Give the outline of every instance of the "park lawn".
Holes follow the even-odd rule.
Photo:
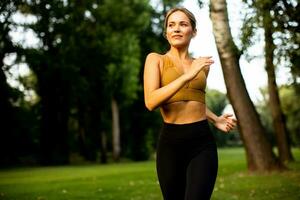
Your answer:
[[[0,200],[90,200],[160,200],[162,199],[156,177],[154,160],[145,162],[111,164],[105,165],[94,165],[43,167],[4,169],[0,170]],[[248,173],[246,169],[245,155],[242,148],[235,148],[231,149],[219,149],[219,171],[217,180],[213,194],[212,200],[246,200],[250,199],[261,200],[300,200],[300,149],[294,149],[293,152],[297,161],[288,165],[290,170],[283,172],[275,172],[263,174],[258,174]]]

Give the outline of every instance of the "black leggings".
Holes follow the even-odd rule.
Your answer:
[[[217,148],[212,134],[209,128],[207,120],[187,124],[172,124],[164,123],[158,144],[157,153],[157,173],[164,200],[209,200],[211,196],[214,186],[217,174],[218,164]]]

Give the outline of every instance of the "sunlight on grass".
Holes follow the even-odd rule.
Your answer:
[[[113,199],[120,200],[160,200],[162,199],[156,177],[154,160],[149,162],[129,163],[102,165],[71,166],[57,167],[42,167],[28,168],[4,169],[0,170],[0,199],[7,200],[68,200],[96,199],[107,200]],[[211,200],[244,200],[248,199],[269,200],[269,199],[292,200],[300,199],[300,149],[294,149],[294,155],[297,161],[289,165],[290,170],[282,173],[277,172],[261,175],[251,174],[246,171],[246,164],[243,149],[239,148],[233,149],[219,149],[219,171],[217,180],[213,195]]]

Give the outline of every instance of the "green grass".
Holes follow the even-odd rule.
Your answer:
[[[58,167],[45,167],[23,168],[0,170],[0,199],[7,200],[95,200],[108,200],[112,199],[119,200],[160,200],[162,199],[156,178],[155,165],[154,161],[131,163],[126,163],[103,165],[70,166]],[[290,170],[281,173],[275,172],[264,174],[253,174],[247,172],[243,149],[233,149],[219,149],[219,169],[218,176],[213,195],[211,200],[246,200],[250,199],[261,200],[300,200],[300,149],[294,149],[294,155],[297,161],[288,165]]]

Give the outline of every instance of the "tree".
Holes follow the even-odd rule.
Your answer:
[[[62,44],[62,36],[66,30],[64,26],[68,12],[67,6],[61,1],[53,1],[49,2],[43,1],[26,1],[20,10],[25,14],[30,14],[36,16],[36,22],[23,26],[34,31],[40,41],[38,47],[24,47],[23,51],[19,54],[20,57],[25,56],[26,61],[31,69],[35,74],[37,78],[37,93],[40,98],[39,102],[41,117],[40,121],[41,125],[40,142],[40,160],[43,165],[61,164],[65,164],[69,163],[69,146],[68,142],[69,134],[68,122],[69,118],[71,93],[72,89],[72,85],[74,78],[75,69],[70,67],[64,58],[64,52]]]
[[[281,164],[276,159],[270,144],[265,135],[265,131],[260,121],[257,113],[246,89],[244,81],[242,77],[239,65],[239,60],[240,54],[236,46],[233,41],[231,34],[228,19],[226,0],[210,0],[210,16],[213,23],[213,30],[221,63],[229,99],[233,107],[238,120],[241,137],[244,143],[246,151],[248,166],[249,171],[267,171],[282,168]]]
[[[6,73],[11,66],[6,64],[4,61],[5,57],[9,55],[18,51],[18,46],[14,45],[9,34],[11,30],[14,23],[12,19],[12,15],[16,13],[21,1],[5,0],[0,2],[0,11],[1,15],[0,24],[0,60],[1,64],[0,75],[0,92],[1,96],[0,101],[0,115],[1,127],[0,138],[1,136],[0,145],[0,157],[1,155],[0,164],[3,165],[9,165],[17,163],[17,154],[14,141],[18,133],[18,123],[16,115],[16,110],[13,104],[15,101],[17,95],[16,90],[12,89],[9,85],[6,80]]]
[[[156,147],[156,140],[158,136],[161,125],[161,118],[159,112],[148,112],[145,107],[144,100],[144,96],[142,88],[143,82],[143,67],[147,54],[154,51],[154,52],[165,53],[168,48],[168,44],[163,36],[163,25],[164,16],[169,8],[176,6],[181,0],[162,0],[160,1],[156,1],[156,5],[152,6],[150,13],[151,18],[147,27],[138,34],[140,50],[140,62],[138,78],[138,84],[140,87],[137,92],[137,98],[133,100],[133,104],[123,107],[121,114],[121,124],[126,135],[126,138],[123,137],[123,148],[126,152],[126,155],[135,160],[147,160]]]
[[[43,165],[64,164],[69,164],[70,152],[79,153],[88,161],[96,161],[100,151],[100,162],[107,162],[107,152],[112,149],[130,149],[132,158],[136,160],[148,159],[152,147],[153,135],[159,132],[160,119],[157,113],[148,113],[144,106],[142,88],[142,69],[146,54],[153,50],[162,52],[167,48],[165,40],[162,35],[162,29],[157,27],[157,19],[162,20],[164,14],[161,10],[157,12],[151,8],[148,1],[125,1],[119,2],[107,0],[97,1],[93,0],[79,1],[75,0],[65,1],[56,0],[52,1],[22,1],[22,5],[17,8],[22,14],[33,16],[33,21],[15,25],[34,32],[38,41],[37,46],[26,46],[19,42],[20,49],[17,53],[19,60],[28,64],[36,81],[34,86],[39,102],[30,108],[36,121],[40,123],[38,128],[33,127],[40,136],[30,138],[39,144],[40,160]],[[117,145],[112,145],[112,136],[109,132],[120,133]],[[172,1],[162,1],[166,9],[175,4],[178,0]],[[115,155],[116,161],[121,154],[117,150]],[[116,124],[118,128],[112,128],[112,124]],[[3,82],[7,81],[3,77]]]
[[[105,79],[109,90],[107,94],[110,98],[112,122],[112,140],[113,156],[114,160],[118,161],[121,153],[121,142],[122,136],[120,135],[122,130],[120,127],[120,109],[129,106],[137,97],[137,91],[142,89],[140,88],[138,76],[141,68],[140,58],[141,54],[140,53],[139,36],[150,24],[150,8],[146,1],[132,1],[120,2],[108,1],[99,6],[98,13],[95,13],[96,19],[103,21],[104,23],[105,30],[108,34],[104,37],[103,44],[106,54],[107,61],[105,64],[105,68],[107,72]],[[110,12],[102,12],[105,10]]]
[[[275,72],[275,67],[274,62],[276,61],[274,53],[276,49],[274,42],[275,26],[274,28],[275,16],[271,13],[276,9],[276,5],[280,3],[280,0],[276,1],[267,1],[261,0],[259,1],[247,1],[248,6],[253,10],[254,14],[255,15],[251,14],[251,20],[249,19],[245,20],[244,29],[244,36],[243,41],[247,44],[244,46],[249,46],[249,42],[245,42],[251,40],[250,36],[251,37],[255,31],[255,27],[261,27],[264,31],[265,55],[265,68],[267,72],[268,78],[269,104],[271,108],[271,113],[273,121],[274,131],[276,136],[278,149],[279,153],[279,159],[283,162],[293,161],[293,159],[290,147],[288,140],[288,131],[286,126],[285,117],[282,111],[281,106],[280,100],[277,87]],[[246,47],[243,48],[246,49]]]
[[[300,47],[299,49],[300,41],[300,34],[299,36],[300,28],[299,24],[300,18],[299,13],[300,5],[299,1],[287,0],[279,0],[273,8],[271,12],[273,21],[273,26],[276,32],[276,58],[277,62],[286,67],[290,68],[291,73],[293,82],[293,85],[296,89],[296,91],[300,92],[300,85],[299,81],[300,73]]]

